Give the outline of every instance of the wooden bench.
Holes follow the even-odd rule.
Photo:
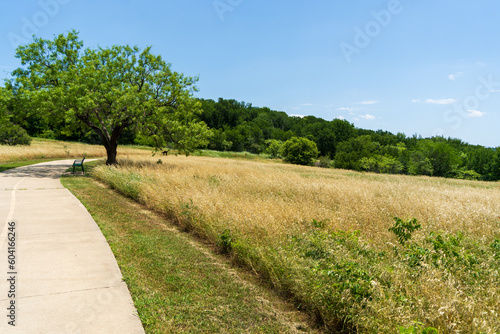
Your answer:
[[[75,174],[75,168],[77,167],[81,167],[82,169],[83,174],[85,173],[84,171],[84,167],[83,162],[84,164],[85,156],[84,158],[80,160],[76,160],[74,161],[72,167],[73,165],[73,174]]]

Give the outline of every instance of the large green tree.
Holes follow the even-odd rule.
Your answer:
[[[319,152],[316,143],[306,138],[300,137],[294,137],[284,142],[281,149],[281,154],[284,160],[293,164],[306,165],[312,165],[318,156]]]
[[[158,149],[168,145],[187,153],[206,143],[210,132],[206,124],[197,120],[196,115],[201,113],[201,104],[192,96],[196,89],[196,77],[187,77],[171,70],[171,65],[163,60],[161,56],[152,54],[150,46],[142,51],[136,47],[124,46],[113,46],[109,48],[84,49],[76,31],[71,31],[65,35],[61,34],[52,40],[35,38],[33,43],[19,47],[16,51],[16,57],[21,60],[22,67],[13,72],[12,88],[18,98],[29,102],[29,108],[33,112],[42,114],[51,122],[59,126],[63,123],[68,133],[84,126],[89,127],[98,134],[107,152],[107,164],[116,164],[117,147],[120,136],[126,129],[132,127]]]

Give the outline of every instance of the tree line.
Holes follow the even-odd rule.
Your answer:
[[[317,161],[323,167],[331,167],[381,173],[436,176],[476,180],[495,181],[500,180],[500,155],[498,149],[469,144],[458,139],[438,137],[426,138],[417,135],[409,136],[402,133],[395,134],[380,130],[376,131],[357,128],[351,123],[345,120],[336,119],[329,121],[312,116],[300,117],[289,116],[284,112],[272,110],[266,107],[256,107],[251,104],[230,99],[219,98],[218,101],[207,99],[197,99],[201,106],[201,111],[197,116],[197,121],[205,123],[211,131],[206,148],[221,151],[247,151],[253,153],[265,153],[275,157],[285,157],[282,152],[294,152],[295,156],[285,160],[295,163],[308,164],[312,161]],[[58,127],[51,124],[40,114],[27,112],[20,108],[11,115],[11,122],[25,129],[30,136],[79,141],[91,143],[100,143],[100,137],[89,128],[81,127],[68,131],[68,124],[62,119]],[[119,140],[119,144],[132,144],[153,145],[151,138],[132,126],[124,130]],[[291,139],[296,138],[306,139],[315,144],[316,153],[308,146],[301,146]],[[297,150],[301,150],[306,159],[297,158]]]
[[[275,111],[265,107],[255,107],[248,103],[221,98],[217,101],[206,99],[201,100],[203,112],[198,116],[212,129],[214,134],[209,141],[209,148],[216,150],[247,151],[254,153],[267,153],[274,156],[280,156],[283,151],[281,146],[294,137],[305,138],[315,143],[319,154],[319,162],[323,167],[332,166],[339,168],[384,173],[434,176],[493,181],[500,180],[500,155],[497,149],[468,144],[458,139],[438,137],[426,138],[417,135],[407,136],[402,133],[393,134],[389,131],[360,129],[345,120],[336,119],[329,121],[312,116],[300,117],[292,117],[283,112]]]

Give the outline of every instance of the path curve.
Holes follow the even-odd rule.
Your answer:
[[[82,204],[60,182],[59,178],[72,164],[74,160],[61,160],[12,169],[0,174],[0,333],[37,333],[41,334],[70,333],[144,333],[126,285],[122,280],[121,273],[107,242],[95,222]],[[13,238],[11,231],[15,232],[14,249],[11,248],[10,257],[13,267],[9,269],[9,239],[12,246]],[[13,317],[15,326],[9,324]]]

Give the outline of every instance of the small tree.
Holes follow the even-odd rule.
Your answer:
[[[293,164],[306,165],[312,165],[319,154],[318,148],[314,142],[306,138],[298,137],[293,137],[285,142],[282,147],[281,154],[284,160]]]
[[[434,171],[430,160],[420,151],[413,151],[411,154],[409,163],[408,172],[413,175],[425,175],[432,176]]]
[[[139,134],[149,137],[157,150],[168,145],[187,153],[206,143],[210,132],[206,124],[197,120],[195,116],[201,112],[201,104],[192,96],[197,78],[187,77],[171,70],[170,65],[159,56],[153,55],[150,47],[140,51],[137,47],[123,46],[114,46],[110,48],[83,49],[83,43],[78,40],[78,32],[72,31],[65,35],[59,35],[53,40],[35,38],[33,43],[18,48],[16,54],[24,66],[14,71],[13,89],[19,98],[29,102],[30,110],[43,114],[45,118],[53,123],[66,126],[65,132],[69,133],[84,126],[94,130],[99,136],[107,152],[107,164],[116,164],[118,140],[125,129],[133,127]]]
[[[273,139],[268,139],[270,140],[266,140],[265,145],[266,143],[267,147],[265,151],[268,154],[273,158],[278,158],[280,157],[280,153],[282,149],[283,142],[279,140]]]

